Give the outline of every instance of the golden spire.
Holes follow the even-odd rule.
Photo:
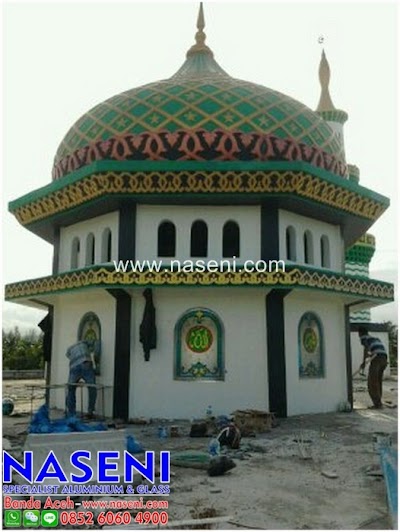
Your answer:
[[[204,32],[205,24],[203,6],[203,2],[200,2],[200,4],[197,22],[197,31],[195,37],[196,44],[191,47],[187,53],[187,57],[196,53],[201,52],[209,54],[213,57],[213,54],[209,47],[205,44],[206,36]]]
[[[319,67],[319,78],[321,86],[321,94],[319,102],[316,111],[320,112],[336,110],[333,103],[329,92],[330,70],[329,64],[326,58],[325,53],[323,49],[321,59]]]

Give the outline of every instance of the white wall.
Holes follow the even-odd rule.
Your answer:
[[[91,290],[74,294],[64,294],[58,297],[54,307],[54,326],[52,351],[51,384],[64,384],[68,382],[69,364],[66,354],[68,347],[77,342],[78,329],[81,318],[88,312],[94,312],[100,320],[102,332],[101,375],[96,377],[96,383],[114,386],[114,349],[115,327],[115,299],[103,290]],[[51,404],[63,409],[65,404],[65,393],[63,389],[56,392],[52,391],[50,396]],[[106,415],[112,415],[112,388],[106,391],[105,401],[106,405],[105,411]],[[87,408],[87,397],[84,397],[84,412]],[[80,408],[79,395],[79,390],[77,396],[77,409]],[[101,399],[99,395],[97,405],[99,408]],[[100,412],[98,407],[96,412]]]
[[[222,260],[222,244],[223,226],[228,220],[236,221],[240,228],[240,259],[260,260],[260,206],[178,206],[138,205],[137,210],[136,239],[136,259],[141,260],[152,260],[157,259],[157,237],[159,224],[164,221],[172,221],[176,227],[176,260],[190,259],[191,226],[195,220],[204,220],[208,226],[208,259]],[[169,263],[170,259],[163,258],[163,262]]]
[[[186,418],[204,416],[207,406],[212,405],[214,415],[229,414],[236,409],[249,408],[268,410],[268,384],[265,315],[265,290],[253,289],[208,289],[196,288],[190,289],[177,287],[173,289],[161,288],[153,290],[157,324],[157,349],[151,351],[150,361],[144,362],[142,346],[139,341],[139,328],[143,313],[144,299],[138,291],[133,296],[134,331],[132,346],[130,404],[129,413],[130,417],[143,416],[149,417]],[[202,381],[185,382],[174,379],[174,359],[175,355],[174,336],[175,324],[184,312],[196,306],[205,307],[217,313],[223,323],[225,331],[225,381],[206,382]]]
[[[304,251],[303,236],[305,231],[308,230],[312,232],[314,247],[314,267],[321,267],[321,253],[320,242],[322,234],[329,238],[331,267],[328,269],[339,271],[343,271],[343,244],[340,232],[340,227],[337,225],[330,224],[311,218],[302,216],[289,211],[279,210],[279,240],[280,258],[286,261],[286,230],[288,226],[293,226],[296,232],[296,253],[297,259],[295,263],[304,264]]]
[[[335,411],[341,401],[347,401],[346,359],[345,342],[345,323],[343,303],[332,297],[298,291],[290,294],[284,299],[285,311],[285,330],[287,402],[288,408],[288,415]],[[306,312],[314,312],[320,319],[324,334],[325,356],[325,376],[321,378],[300,378],[298,366],[298,327],[301,317]]]
[[[159,288],[153,290],[156,313],[158,340],[157,349],[151,351],[150,362],[144,362],[142,345],[139,341],[139,330],[145,302],[140,289],[131,290],[132,298],[131,371],[130,378],[129,417],[190,418],[203,416],[208,405],[212,405],[214,414],[229,414],[236,409],[254,408],[268,411],[268,375],[265,304],[266,290],[256,288],[216,289],[200,288]],[[344,313],[343,304],[336,298],[309,292],[295,291],[285,298],[285,325],[286,375],[288,415],[334,411],[340,402],[347,399]],[[115,300],[103,290],[92,290],[73,294],[65,294],[55,302],[51,384],[65,384],[68,379],[69,365],[65,354],[68,347],[76,342],[79,323],[85,313],[91,311],[98,315],[102,328],[102,375],[97,378],[97,382],[113,386],[114,369],[115,317]],[[219,316],[225,329],[225,381],[187,381],[174,380],[175,344],[174,329],[179,318],[188,310],[196,307],[209,308]],[[310,311],[315,312],[321,321],[324,333],[325,357],[325,377],[310,379],[300,378],[298,368],[298,324],[303,314]],[[51,393],[51,404],[64,409],[65,390]],[[112,389],[106,393],[106,415],[112,415]],[[88,404],[84,397],[84,410]]]
[[[80,251],[78,267],[80,268],[85,266],[86,248],[86,238],[88,234],[93,233],[95,240],[95,264],[101,263],[102,234],[105,228],[110,228],[112,236],[112,259],[117,259],[118,251],[118,235],[119,213],[116,211],[65,227],[61,228],[60,235],[59,272],[67,271],[71,269],[71,256],[72,242],[75,237],[80,237]]]
[[[358,332],[351,332],[351,342],[352,364],[352,373],[354,373],[359,367],[363,360],[363,355],[364,349],[360,342]],[[387,332],[379,332],[369,331],[370,336],[375,337],[380,339],[385,347],[387,353],[389,353],[389,336]],[[388,358],[388,365],[384,373],[384,377],[390,377],[390,371],[389,356]],[[368,370],[366,370],[365,374],[368,374]]]

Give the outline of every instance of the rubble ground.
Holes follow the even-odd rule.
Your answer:
[[[204,470],[172,465],[171,492],[169,496],[169,521],[185,520],[203,516],[226,516],[228,521],[206,526],[222,529],[389,529],[385,485],[380,472],[379,457],[374,448],[374,432],[384,432],[391,436],[392,444],[397,450],[397,408],[386,407],[381,410],[370,410],[365,378],[354,381],[354,411],[350,413],[333,413],[296,416],[279,420],[279,425],[265,433],[243,438],[239,450],[227,452],[238,466],[222,476],[210,478]],[[188,436],[190,428],[189,421],[165,422],[155,420],[145,425],[128,425],[127,429],[146,449],[155,450],[206,452],[210,438],[192,438]],[[3,396],[12,396],[16,401],[15,414],[3,418],[3,437],[11,446],[23,446],[30,417],[30,400],[25,381],[3,381]],[[384,401],[397,406],[397,377],[384,380]],[[159,424],[178,426],[180,437],[158,438]],[[34,410],[44,402],[40,397],[34,400]]]

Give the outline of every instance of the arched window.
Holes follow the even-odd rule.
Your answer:
[[[176,230],[175,226],[172,222],[166,221],[160,224],[158,228],[158,257],[174,257],[176,253]]]
[[[111,262],[112,254],[112,234],[110,228],[105,228],[102,234],[101,259],[101,262],[105,263],[106,262]]]
[[[296,234],[295,230],[293,226],[288,226],[286,230],[286,259],[292,261],[296,261],[297,257],[296,248]]]
[[[207,225],[204,221],[198,220],[193,223],[191,229],[191,257],[207,257],[208,245],[208,229]]]
[[[71,247],[71,269],[77,269],[79,266],[80,246],[80,241],[78,237],[74,237]]]
[[[228,258],[233,257],[240,257],[240,232],[239,225],[233,221],[229,221],[224,224],[223,230],[223,256]]]
[[[85,264],[86,266],[93,265],[95,262],[95,241],[93,233],[89,233],[86,239],[86,251]]]
[[[224,360],[224,332],[223,325],[220,319],[213,311],[203,308],[195,308],[187,311],[178,321],[175,328],[175,365],[174,378],[182,380],[224,380],[225,375]]]
[[[324,234],[321,238],[320,242],[321,256],[321,266],[326,268],[330,268],[331,266],[330,251],[330,246],[328,237]]]
[[[299,322],[298,331],[299,361],[299,376],[302,378],[316,378],[324,376],[324,343],[323,330],[321,322],[317,315],[312,312],[306,312],[301,318]]]
[[[314,262],[314,253],[313,238],[312,234],[308,229],[304,234],[304,262],[307,264],[313,264]]]

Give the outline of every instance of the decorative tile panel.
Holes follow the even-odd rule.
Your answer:
[[[182,380],[192,380],[196,379],[213,380],[224,380],[223,334],[223,327],[218,317],[215,313],[208,309],[196,308],[198,309],[192,309],[184,314],[177,323],[175,330],[175,378]]]

